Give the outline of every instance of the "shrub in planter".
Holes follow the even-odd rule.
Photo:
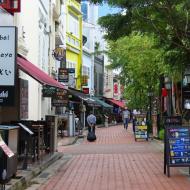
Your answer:
[[[161,129],[159,132],[159,136],[158,134],[159,139],[164,140],[164,131],[165,133],[164,129]]]

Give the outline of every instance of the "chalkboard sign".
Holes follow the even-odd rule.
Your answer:
[[[164,167],[164,172],[166,175],[166,168],[167,166],[168,177],[170,177],[170,167],[190,167],[190,127],[170,125],[166,126],[165,127],[165,144]]]
[[[136,118],[135,127],[135,131],[134,133],[135,137],[135,141],[138,139],[146,139],[148,142],[148,128],[146,124],[146,117],[143,115],[137,115]]]

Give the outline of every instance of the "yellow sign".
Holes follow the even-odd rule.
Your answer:
[[[146,125],[142,126],[144,125],[140,126],[138,126],[136,127],[140,130],[144,130],[148,128],[147,127]]]

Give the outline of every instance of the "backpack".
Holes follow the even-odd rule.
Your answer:
[[[88,132],[87,139],[89,141],[95,141],[96,140],[96,136],[94,132],[93,131],[89,131],[91,132]]]

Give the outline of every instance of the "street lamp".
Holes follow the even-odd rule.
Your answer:
[[[150,121],[149,126],[149,130],[150,128],[149,133],[151,131],[152,133],[152,100],[153,92],[151,90],[150,88],[147,94],[147,95],[149,98],[149,123]]]
[[[171,96],[172,83],[169,77],[165,77],[164,81],[166,90],[168,90],[168,99],[167,104],[168,110],[167,108],[168,112],[168,115],[171,116],[172,110],[172,94]]]

